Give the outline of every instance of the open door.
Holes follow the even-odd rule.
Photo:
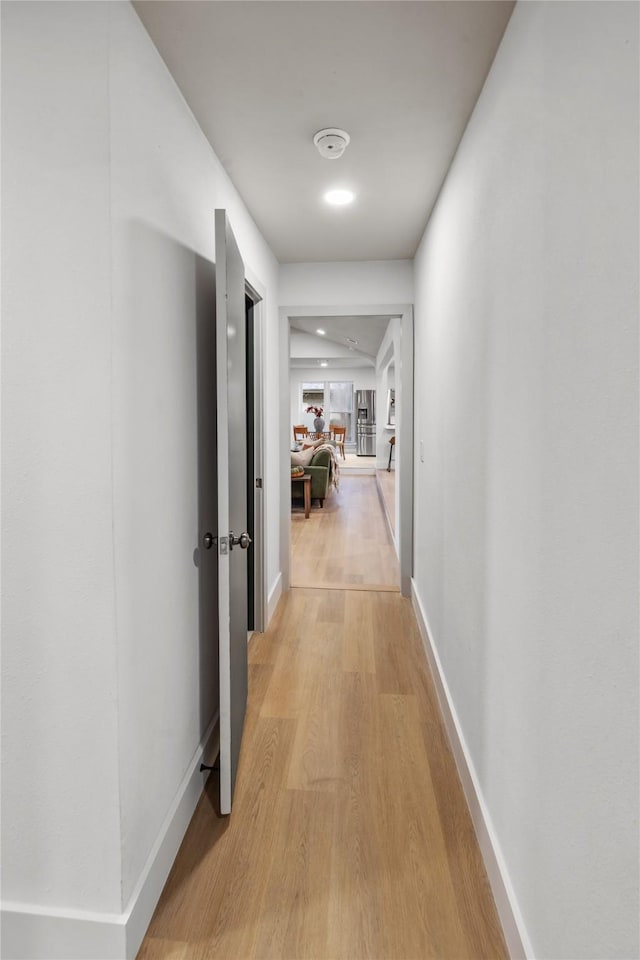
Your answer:
[[[216,271],[217,462],[218,466],[218,539],[220,734],[220,809],[222,814],[230,814],[237,771],[247,700],[247,678],[248,576],[247,549],[251,541],[247,533],[246,374],[246,330],[244,265],[224,210],[215,210]]]

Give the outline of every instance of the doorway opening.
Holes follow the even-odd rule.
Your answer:
[[[291,511],[291,587],[337,590],[358,590],[399,592],[399,565],[395,547],[378,492],[376,476],[369,474],[342,474],[338,488],[326,498],[324,509],[314,505],[307,519],[302,503],[293,501]]]
[[[263,381],[262,368],[263,346],[262,296],[249,282],[245,280],[245,338],[246,360],[246,443],[247,459],[246,482],[247,516],[247,531],[252,541],[247,551],[247,622],[249,634],[263,631],[266,623],[265,599],[266,595],[265,576],[263,477]]]
[[[311,439],[333,443],[333,421],[339,386],[344,393],[337,405],[347,431],[344,457],[338,455],[340,492],[321,490],[316,475],[312,476],[311,509],[302,498],[304,481],[283,476],[281,528],[282,566],[287,575],[284,584],[313,586],[311,570],[324,566],[323,575],[314,575],[337,589],[364,588],[364,584],[385,589],[400,589],[405,596],[409,596],[412,570],[413,444],[413,309],[407,305],[395,307],[329,308],[294,307],[281,310],[283,365],[289,364],[289,381],[281,394],[281,437],[283,462],[292,462],[307,436],[294,438],[293,427],[305,427]],[[381,559],[389,545],[399,572],[394,575]],[[371,532],[379,527],[373,515],[381,515],[383,539],[374,546]],[[328,415],[322,433],[315,430],[316,407]],[[312,535],[311,526],[321,527],[308,521],[323,518],[322,539]],[[394,437],[392,469],[388,471],[390,438]],[[291,509],[295,490],[300,494],[300,507]],[[361,548],[364,567],[357,568],[357,556]],[[389,415],[389,390],[393,391],[392,411]],[[373,499],[365,491],[369,481]],[[401,384],[396,385],[396,370]]]

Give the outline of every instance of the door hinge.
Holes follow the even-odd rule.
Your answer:
[[[255,483],[256,488],[261,489],[263,488],[263,482],[262,478],[256,478]]]
[[[228,537],[219,537],[219,551],[220,555],[228,555],[229,550]]]

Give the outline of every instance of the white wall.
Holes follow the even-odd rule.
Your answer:
[[[115,392],[114,422],[116,541],[120,685],[120,744],[124,904],[130,896],[178,786],[218,701],[203,702],[199,684],[200,656],[198,633],[197,570],[191,558],[197,542],[196,463],[194,254],[215,261],[213,209],[226,207],[242,254],[250,270],[267,289],[267,327],[275,333],[277,266],[176,88],[161,59],[130,6],[115,4],[112,16],[111,78]],[[277,370],[270,348],[275,336],[266,335],[267,452],[274,448],[273,421],[269,399],[276,392]],[[274,515],[269,496],[276,493],[277,459],[273,458],[265,470],[266,517]],[[267,557],[269,588],[277,575],[278,538],[270,528]]]
[[[279,491],[277,400],[278,369],[277,264],[239,199],[129,4],[3,4],[4,370],[5,571],[3,730],[7,740],[3,756],[3,896],[33,917],[53,910],[66,919],[87,910],[107,924],[130,910],[140,890],[136,888],[175,802],[215,703],[201,703],[196,571],[195,346],[194,272],[196,256],[215,261],[213,210],[226,206],[252,282],[266,290],[266,517],[275,517]],[[267,530],[268,586],[279,578],[278,523]],[[63,944],[22,942],[22,955],[54,957]]]
[[[386,427],[387,402],[388,390],[391,386],[395,386],[395,371],[396,365],[400,366],[401,361],[402,322],[399,317],[390,319],[383,341],[380,346],[376,360],[377,420],[377,437],[376,448],[378,469],[385,468],[389,461],[389,439],[395,433]],[[399,431],[402,400],[402,376],[398,377],[398,390],[396,398],[396,407],[398,418],[397,425]],[[394,454],[394,464],[401,451],[399,445]],[[396,489],[396,508],[398,497],[398,489]]]
[[[638,956],[638,341],[638,4],[596,3],[524,3],[517,6],[416,257],[416,444],[425,441],[424,463],[416,454],[415,579],[475,770],[536,958],[626,958]]]
[[[395,388],[395,357],[378,370],[376,378],[379,401],[377,449],[378,464],[380,468],[386,468],[390,465],[391,470],[395,470],[396,461],[395,452],[390,461],[389,454],[389,440],[395,436],[396,422],[392,420],[392,425],[388,426],[388,405],[389,391]]]
[[[3,372],[3,753],[2,757],[3,899],[40,906],[117,911],[120,907],[120,858],[117,736],[117,686],[112,484],[109,186],[108,55],[108,10],[103,4],[2,4]]]
[[[280,268],[280,305],[348,305],[413,303],[413,262],[408,260],[390,261],[337,262],[319,263],[296,263],[282,264]]]

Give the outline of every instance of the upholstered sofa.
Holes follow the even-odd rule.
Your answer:
[[[324,507],[324,501],[329,491],[329,484],[331,457],[330,453],[325,449],[318,449],[313,452],[309,461],[305,463],[307,451],[302,451],[299,457],[292,453],[292,466],[299,462],[304,468],[305,472],[311,476],[311,500],[320,500],[320,506]],[[292,492],[297,495],[302,493],[302,486],[295,484]],[[333,442],[329,441],[334,446]]]
[[[331,460],[330,453],[325,449],[321,449],[315,452],[310,464],[306,467],[305,472],[311,475],[311,500],[318,499],[321,507],[324,507],[324,501],[329,491],[330,462]]]

